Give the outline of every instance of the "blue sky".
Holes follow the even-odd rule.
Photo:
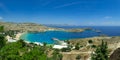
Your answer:
[[[120,0],[0,0],[0,20],[10,22],[32,22],[42,24],[62,24],[79,25],[86,25],[90,26],[91,25],[102,26],[100,25],[109,26],[120,26]]]

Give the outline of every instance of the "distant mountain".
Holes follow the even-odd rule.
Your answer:
[[[79,25],[75,25],[67,24],[44,24],[42,25],[51,26],[77,26]]]

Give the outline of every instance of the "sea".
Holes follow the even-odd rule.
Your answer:
[[[49,31],[43,32],[31,33],[27,33],[23,35],[22,35],[21,39],[32,42],[37,42],[51,44],[55,43],[56,42],[52,39],[55,38],[56,38],[63,41],[66,40],[75,39],[82,38],[86,38],[99,36],[103,35],[108,36],[120,36],[120,26],[49,26],[47,27],[61,28],[67,29],[80,28],[90,28],[95,30],[96,31],[91,30],[87,30],[83,32],[72,32],[58,31]],[[97,32],[98,31],[100,32]]]

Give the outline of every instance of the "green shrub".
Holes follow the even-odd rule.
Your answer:
[[[78,50],[80,49],[80,46],[78,42],[75,46],[75,49]]]
[[[64,52],[70,52],[72,50],[69,48],[62,48],[61,51]]]
[[[88,40],[88,43],[91,44],[94,42],[92,40]]]
[[[76,60],[80,60],[81,58],[80,54],[79,56],[78,54],[76,57]]]

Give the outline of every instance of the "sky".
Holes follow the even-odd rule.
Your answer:
[[[73,25],[90,26],[120,26],[120,0],[0,0],[0,21],[13,22],[30,22],[42,24],[66,24]]]

